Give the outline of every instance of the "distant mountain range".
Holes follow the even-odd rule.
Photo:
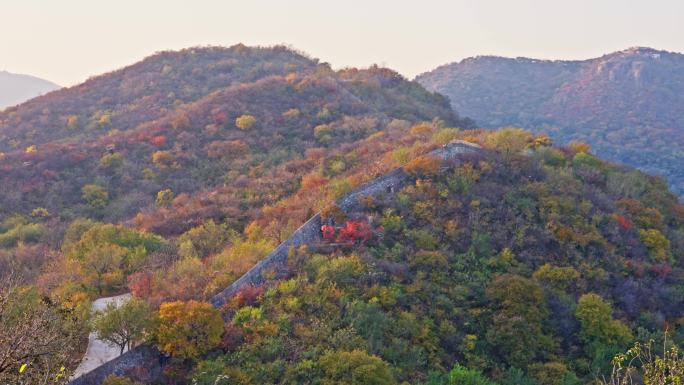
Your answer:
[[[0,71],[0,109],[16,105],[35,97],[60,88],[60,86],[49,81],[28,75],[10,73],[6,71]]]
[[[546,132],[559,142],[578,140],[589,142],[596,152],[609,159],[621,162],[666,177],[679,195],[684,194],[684,116],[684,54],[637,47],[582,61],[557,61],[481,56],[442,66],[432,71],[418,76],[416,80],[428,89],[448,96],[454,109],[485,127],[522,126],[538,132]]]

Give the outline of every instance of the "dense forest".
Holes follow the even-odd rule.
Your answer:
[[[662,179],[600,160],[581,142],[555,148],[549,138],[519,129],[483,130],[452,112],[447,99],[384,68],[331,70],[329,66],[284,48],[199,48],[156,55],[135,65],[31,101],[1,114],[0,135],[17,138],[0,159],[0,382],[35,384],[65,381],[82,356],[89,330],[122,349],[145,342],[169,354],[161,384],[585,384],[611,374],[612,357],[636,343],[682,343],[684,209]],[[286,278],[243,290],[217,310],[207,300],[237,279],[318,211],[324,219],[319,242],[290,251]],[[334,203],[354,188],[400,167],[411,176],[408,187],[366,199],[357,212],[344,212]],[[484,150],[451,163],[425,155],[455,140],[479,144]],[[135,298],[122,307],[91,315],[91,300],[130,291]],[[142,79],[158,84],[160,94],[178,86],[189,93],[164,106],[154,101],[154,86],[131,90]],[[111,377],[107,385],[132,384],[128,379]],[[85,96],[100,93],[116,99],[108,102]],[[212,77],[189,68],[217,68]],[[110,113],[82,120],[106,105]],[[182,74],[165,83],[159,79],[177,70]],[[146,118],[127,111],[150,110]]]
[[[684,100],[684,54],[645,48],[633,48],[592,59],[580,61],[557,61],[485,56],[465,59],[460,62],[446,65],[418,76],[417,80],[428,89],[448,96],[456,110],[472,118],[485,127],[522,126],[536,132],[544,132],[560,143],[580,140],[591,144],[597,154],[604,158],[633,166],[650,173],[666,177],[672,189],[679,195],[684,195],[684,174],[679,166],[684,160],[682,155],[684,139],[684,109],[680,108]]]

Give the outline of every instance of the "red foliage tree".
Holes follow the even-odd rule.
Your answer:
[[[133,295],[139,298],[146,299],[150,296],[151,292],[152,280],[152,273],[144,271],[146,272],[139,272],[132,274],[128,277],[128,287]]]
[[[243,343],[245,338],[244,333],[241,327],[234,325],[229,324],[225,327],[219,347],[226,353],[231,352],[235,350]]]
[[[236,293],[231,302],[232,305],[236,308],[247,306],[257,306],[259,303],[259,301],[264,292],[264,286],[246,286]]]
[[[673,269],[669,264],[660,264],[656,265],[651,266],[651,272],[657,275],[661,278],[665,278],[666,277],[671,273],[672,273]]]
[[[330,241],[335,239],[335,235],[336,231],[334,227],[330,225],[322,225],[321,230],[324,240]]]
[[[344,227],[339,231],[338,241],[342,242],[357,241],[367,241],[371,239],[373,234],[371,227],[367,222],[351,220],[346,222]]]
[[[212,111],[212,115],[211,120],[212,118],[213,123],[220,126],[224,124],[227,119],[227,113],[223,111],[217,110],[216,111]]]
[[[151,144],[152,144],[156,146],[161,146],[166,143],[167,139],[168,138],[164,135],[159,135],[154,137],[150,140]]]
[[[614,218],[621,230],[626,231],[632,230],[634,226],[631,220],[622,215],[616,214]]]

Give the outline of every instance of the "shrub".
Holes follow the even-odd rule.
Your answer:
[[[396,383],[388,364],[378,357],[369,355],[364,351],[360,350],[354,350],[350,352],[342,351],[330,351],[321,356],[319,363],[324,375],[324,379],[322,383],[332,385],[391,385]]]
[[[478,371],[474,369],[470,369],[460,365],[456,364],[453,368],[448,375],[448,385],[496,385],[488,380]]]
[[[246,114],[240,116],[236,118],[235,123],[236,127],[244,131],[251,129],[256,124],[257,120],[254,116]]]
[[[612,318],[612,309],[611,305],[598,295],[593,293],[588,293],[580,297],[575,313],[576,316],[580,322],[581,328],[580,337],[588,346],[589,350],[596,352],[601,346],[621,346],[628,342],[632,337],[629,328],[620,321]]]
[[[174,198],[174,194],[172,190],[170,189],[165,189],[158,192],[156,198],[155,203],[157,207],[170,207]]]
[[[510,156],[521,152],[529,146],[533,139],[532,135],[524,130],[519,128],[507,127],[494,132],[489,135],[486,140],[486,144],[490,147],[500,152],[506,156]]]
[[[404,165],[404,170],[410,174],[415,177],[428,176],[433,176],[439,173],[442,163],[441,159],[435,157],[427,156],[421,156],[411,160],[405,167]]]
[[[651,259],[656,262],[667,262],[669,259],[670,242],[659,230],[653,229],[648,230],[640,230],[639,234],[642,241],[648,248],[650,252]]]
[[[118,376],[112,374],[107,377],[102,383],[102,385],[138,385],[141,383],[135,383],[131,380],[129,378]]]
[[[103,208],[108,204],[109,196],[108,192],[104,188],[94,184],[89,184],[82,187],[81,191],[83,200],[85,200],[91,207],[96,208]]]

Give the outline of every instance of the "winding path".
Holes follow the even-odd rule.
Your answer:
[[[72,378],[76,378],[86,373],[119,356],[120,350],[117,346],[112,345],[98,339],[95,332],[91,332],[89,336],[87,350],[81,362],[74,372]],[[108,304],[113,303],[118,307],[130,298],[132,294],[128,293],[117,296],[99,298],[92,303],[92,311],[95,312],[104,310]]]

